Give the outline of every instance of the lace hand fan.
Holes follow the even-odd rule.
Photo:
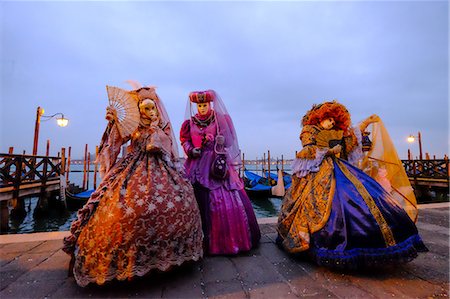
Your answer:
[[[120,134],[122,138],[129,136],[138,128],[140,117],[139,109],[137,104],[137,100],[127,91],[119,88],[110,86],[106,86],[109,102],[109,108],[116,110],[117,121],[117,125]]]

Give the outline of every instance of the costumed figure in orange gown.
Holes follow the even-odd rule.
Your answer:
[[[203,256],[201,218],[191,184],[182,176],[177,147],[169,119],[163,104],[152,87],[143,87],[129,92],[115,87],[107,87],[111,104],[111,97],[122,102],[127,98],[132,109],[134,104],[137,111],[124,116],[110,105],[107,110],[108,124],[99,148],[99,160],[104,176],[102,182],[83,207],[78,212],[78,218],[72,223],[70,236],[64,239],[64,251],[72,255],[73,274],[78,284],[83,287],[91,283],[102,284],[113,279],[122,280],[144,275],[153,269],[164,271],[188,261],[197,261]],[[136,112],[138,116],[136,125],[123,119]],[[117,158],[123,146],[127,141],[131,141],[123,158]]]

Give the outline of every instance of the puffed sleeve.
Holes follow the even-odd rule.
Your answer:
[[[121,138],[120,134],[116,124],[114,122],[110,122],[106,128],[104,133],[102,137],[96,162],[100,164],[100,169],[99,171],[102,178],[111,168],[115,163],[118,156],[121,150],[121,146],[129,140],[129,138]]]
[[[186,120],[182,125],[180,132],[180,141],[182,146],[185,153],[188,157],[191,157],[193,147],[190,131],[190,120]]]
[[[295,158],[304,159],[315,159],[317,151],[316,140],[315,138],[319,130],[317,127],[308,125],[304,126],[300,134],[300,139],[303,147],[301,151],[297,153],[297,157]]]
[[[311,172],[315,172],[319,171],[319,168],[328,151],[328,148],[320,148],[315,144],[316,142],[315,138],[320,130],[317,126],[310,126],[308,125],[303,127],[300,137],[303,147],[301,151],[297,153],[296,158],[291,166],[293,174],[300,178],[305,176]]]

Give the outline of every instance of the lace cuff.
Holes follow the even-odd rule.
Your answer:
[[[315,172],[319,171],[319,168],[328,150],[328,148],[324,148],[324,149],[317,148],[315,158],[313,159],[296,158],[292,164],[291,166],[292,172],[293,174],[297,175],[297,177],[301,178],[305,176],[311,172]]]

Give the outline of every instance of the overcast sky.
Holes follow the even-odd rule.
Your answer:
[[[389,131],[401,158],[406,158],[408,146],[418,156],[418,143],[407,144],[407,135],[421,133],[424,151],[441,158],[448,152],[449,141],[448,54],[448,1],[365,1],[213,2],[4,2],[0,3],[1,56],[0,152],[7,152],[9,146],[14,146],[16,153],[32,151],[36,107],[43,107],[47,116],[61,111],[70,121],[66,128],[59,128],[54,120],[41,123],[39,153],[44,155],[46,139],[51,139],[51,154],[55,155],[61,147],[72,146],[72,158],[81,158],[86,142],[92,152],[99,143],[106,124],[104,117],[107,104],[106,84],[129,89],[125,81],[131,79],[146,85],[156,85],[158,93],[165,104],[177,136],[185,115],[185,108],[189,91],[213,89],[219,93],[234,121],[241,149],[251,160],[270,150],[272,157],[292,158],[295,151],[301,149],[299,138],[301,118],[314,103],[336,99],[348,107],[355,124],[374,113],[380,116]]]

